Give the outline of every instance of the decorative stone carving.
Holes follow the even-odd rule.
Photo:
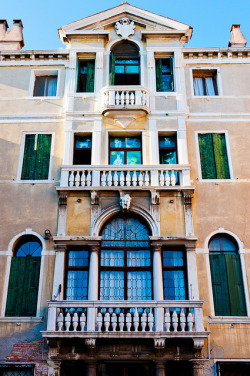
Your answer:
[[[96,347],[96,339],[94,338],[86,338],[85,340],[85,344],[88,348],[93,349]]]
[[[204,345],[204,339],[199,338],[195,338],[197,339],[194,339],[194,348],[198,350],[202,349]]]
[[[160,197],[160,196],[159,192],[157,192],[153,190],[151,190],[151,201],[152,205],[159,205]]]
[[[60,194],[59,197],[59,205],[67,205],[67,194]]]
[[[157,349],[161,349],[165,348],[165,339],[163,338],[155,338],[154,341],[154,347]]]
[[[192,205],[192,195],[189,193],[185,193],[183,194],[184,200],[184,205]]]
[[[120,204],[122,208],[124,211],[128,211],[130,208],[131,202],[131,198],[129,194],[124,194],[126,195],[121,196],[120,200]]]
[[[95,191],[92,191],[91,194],[91,205],[99,205],[99,192]]]
[[[135,27],[134,22],[130,20],[127,18],[122,18],[122,19],[116,22],[115,25],[115,29],[118,36],[119,34],[122,38],[123,39],[128,39],[129,36],[134,34]]]

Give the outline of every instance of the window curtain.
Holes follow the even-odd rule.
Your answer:
[[[214,82],[214,78],[212,77],[207,77],[205,78],[206,92],[208,96],[215,96],[216,94]]]
[[[194,95],[197,96],[203,96],[205,95],[203,81],[202,77],[194,77],[193,81],[194,85]]]
[[[163,86],[162,69],[162,59],[157,59],[156,62],[156,91],[159,92],[163,92]]]
[[[111,272],[102,271],[100,274],[100,300],[124,300],[124,272],[117,271],[109,271]]]
[[[95,62],[93,61],[89,61],[91,62],[87,62],[87,69],[86,86],[86,92],[94,92],[94,82],[95,66]]]
[[[66,300],[86,300],[87,298],[88,278],[88,272],[86,271],[68,271],[67,276]]]
[[[144,272],[128,272],[127,277],[127,294],[128,300],[151,300],[152,298],[152,289],[151,272],[146,271]]]
[[[44,96],[56,96],[57,86],[57,77],[53,77],[55,76],[51,77],[47,77],[45,88]]]
[[[114,85],[115,83],[115,62],[116,58],[114,53],[112,52],[111,51],[110,58],[110,68],[109,83],[110,85]]]

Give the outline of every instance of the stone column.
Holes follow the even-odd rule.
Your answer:
[[[194,361],[193,364],[193,376],[203,376],[203,363],[200,361]]]
[[[163,362],[156,362],[155,367],[155,376],[165,376],[165,363]]]
[[[93,301],[97,301],[98,299],[98,277],[99,273],[98,268],[98,260],[99,246],[97,245],[93,245],[91,246],[90,247],[90,255],[89,276],[88,296],[88,300]],[[95,331],[96,319],[96,309],[94,308],[88,308],[87,319],[87,330],[90,331]]]
[[[161,251],[161,245],[153,245],[153,299],[157,301],[162,301],[164,296],[163,291],[163,279],[162,272]],[[160,332],[163,331],[163,325],[164,309],[161,307],[157,307],[155,310],[155,328],[156,332]]]
[[[96,373],[97,369],[97,362],[93,360],[94,361],[88,361],[86,364],[86,376],[96,376],[97,372]]]
[[[60,376],[60,371],[61,361],[57,360],[49,360],[47,361],[48,367],[48,376]]]
[[[64,286],[63,287],[64,281],[64,264],[65,256],[66,244],[59,244],[61,245],[56,245],[56,253],[55,264],[54,273],[53,290],[52,299],[55,300],[62,300],[62,294]]]

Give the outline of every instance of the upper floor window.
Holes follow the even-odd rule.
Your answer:
[[[170,92],[174,91],[173,69],[173,59],[174,58],[171,57],[167,58],[162,58],[156,59],[156,91],[159,92]]]
[[[95,60],[81,60],[79,61],[78,70],[77,91],[78,92],[94,92],[94,86],[95,66]]]
[[[19,240],[15,247],[11,263],[6,310],[5,315],[11,317],[36,316],[39,281],[41,256],[42,247],[40,242],[37,237],[25,235]]]
[[[177,149],[176,136],[160,136],[159,139],[159,148],[160,160],[160,164],[177,164]]]
[[[110,137],[110,148],[109,163],[112,165],[136,165],[142,163],[142,156],[141,137]]]
[[[163,274],[164,300],[183,300],[187,299],[186,276],[186,264],[185,255],[183,250],[175,249],[171,249],[163,250],[162,254]]]
[[[25,134],[25,142],[23,160],[21,178],[23,180],[44,180],[48,179],[49,173],[52,135],[50,134]]]
[[[201,165],[202,179],[230,179],[230,175],[228,159],[226,143],[225,134],[215,133],[208,133],[204,134],[198,134],[199,143],[200,159]]]
[[[110,57],[110,85],[140,85],[140,62],[139,51],[136,45],[132,43],[128,42],[121,42],[113,48]]]
[[[40,76],[36,76],[35,79],[34,91],[33,96],[56,96],[57,92],[57,76],[55,75],[50,75],[44,76],[46,75],[42,75]]]
[[[213,293],[215,316],[246,316],[246,308],[244,291],[242,274],[240,256],[238,252],[238,246],[234,239],[227,235],[221,234],[213,237],[209,243],[210,265]]]
[[[218,95],[217,80],[217,70],[193,70],[193,79],[194,95],[197,96],[214,96]]]
[[[87,300],[88,296],[88,284],[89,262],[89,251],[82,249],[72,249],[67,252],[66,259],[66,275],[65,298],[68,300]]]
[[[76,165],[90,165],[91,163],[91,151],[92,141],[91,136],[87,136],[75,135],[74,144],[74,151],[73,164]]]

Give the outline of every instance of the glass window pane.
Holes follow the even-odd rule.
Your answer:
[[[194,88],[194,95],[197,96],[204,96],[205,94],[204,90],[203,79],[200,77],[194,77],[194,82],[193,80]]]
[[[19,246],[17,246],[17,248],[15,256],[18,257],[24,257],[29,256],[36,257],[40,257],[41,255],[42,248],[39,242],[35,241],[28,241],[26,242],[25,242]]]
[[[57,84],[57,76],[50,76],[52,77],[47,77],[47,81],[46,84],[47,82],[46,89],[44,95],[47,96],[56,96]]]
[[[141,164],[141,151],[128,151],[127,154],[127,164],[130,165],[134,165]]]
[[[138,64],[138,60],[116,60],[116,64]]]
[[[128,300],[151,300],[152,298],[152,289],[151,272],[147,271],[144,271],[140,272],[128,272],[127,277],[127,296]]]
[[[151,264],[151,255],[149,250],[137,250],[135,251],[127,251],[127,266],[132,267],[141,267],[150,266]]]
[[[124,300],[124,272],[106,271],[102,271],[100,274],[100,300]]]
[[[163,254],[163,266],[183,266],[184,264],[183,255],[183,251],[173,250],[169,250],[167,251],[163,251],[162,256]]]
[[[160,147],[176,147],[176,140],[174,136],[170,137],[161,136],[159,139],[160,145]]]
[[[77,137],[76,142],[76,148],[84,149],[87,148],[91,148],[91,138],[87,137]]]
[[[35,96],[44,96],[46,83],[46,76],[37,76],[35,79],[34,95]]]
[[[115,138],[111,137],[110,140],[110,147],[113,148],[125,148],[125,138]]]
[[[126,66],[126,73],[130,73],[135,74],[139,73],[139,66],[135,66],[131,65],[132,66]]]
[[[110,154],[110,164],[113,165],[124,165],[124,151],[111,151]]]
[[[208,96],[212,96],[216,95],[215,84],[215,82],[214,77],[206,77],[205,79],[206,91]]]
[[[173,152],[169,152],[163,153],[161,155],[161,164],[176,164],[177,162],[176,153],[174,150]]]
[[[124,265],[124,251],[107,250],[103,250],[102,252],[101,250],[101,266],[110,266],[119,267],[117,266],[123,267]]]
[[[85,266],[87,267],[89,263],[89,257],[88,259],[89,253],[88,251],[80,251],[74,250],[76,251],[69,251],[68,258],[68,266]]]
[[[210,251],[216,252],[227,252],[225,251],[233,252],[237,253],[237,249],[234,242],[228,238],[227,237],[217,236],[210,241],[209,246]]]
[[[86,300],[87,298],[88,277],[88,272],[86,271],[68,271],[67,276],[66,298],[66,300]]]
[[[185,286],[184,271],[164,271],[163,275],[164,291],[164,299],[167,300],[185,300],[186,298]]]
[[[164,74],[162,75],[163,91],[167,92],[172,91],[172,75],[168,74]]]
[[[124,70],[124,66],[120,65],[122,66],[115,66],[115,73],[124,73],[125,69]]]
[[[132,138],[126,138],[126,148],[140,148],[141,146],[141,139],[139,138],[134,138],[130,137]]]

